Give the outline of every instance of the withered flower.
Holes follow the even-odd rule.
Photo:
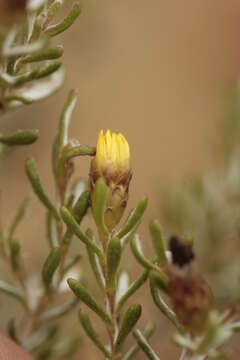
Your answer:
[[[192,247],[192,243],[186,242],[175,236],[170,237],[169,246],[172,256],[172,263],[169,267],[169,291],[173,307],[176,314],[181,323],[185,326],[188,331],[194,335],[199,334],[204,331],[207,324],[209,313],[213,306],[213,298],[211,290],[208,284],[202,275],[198,270],[194,260],[195,256]]]

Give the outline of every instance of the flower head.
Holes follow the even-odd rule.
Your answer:
[[[90,177],[91,195],[93,196],[95,185],[99,178],[103,178],[108,189],[108,193],[105,212],[105,223],[109,229],[113,229],[119,222],[122,216],[127,203],[129,186],[132,175],[130,165],[130,152],[128,142],[122,134],[118,133],[113,133],[109,130],[104,134],[102,129],[99,134],[96,151],[96,155],[91,164]]]
[[[113,133],[109,130],[104,134],[102,129],[99,134],[97,145],[96,154],[96,165],[99,170],[105,171],[105,170],[110,168],[111,172],[117,171],[124,172],[130,169],[130,151],[128,143],[124,136],[120,133]]]

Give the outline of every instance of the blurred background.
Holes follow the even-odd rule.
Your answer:
[[[72,121],[70,134],[85,144],[95,144],[100,128],[122,132],[129,141],[134,175],[131,186],[129,208],[133,207],[142,195],[148,195],[150,200],[145,221],[140,230],[146,253],[151,255],[151,243],[147,229],[149,220],[158,217],[166,233],[170,233],[161,210],[161,199],[164,189],[189,181],[194,176],[201,176],[222,166],[221,152],[216,151],[221,143],[220,126],[224,112],[226,91],[238,78],[240,67],[240,48],[239,44],[240,22],[240,2],[236,0],[167,1],[151,0],[81,0],[83,12],[77,23],[61,38],[65,51],[66,82],[62,90],[46,101],[8,114],[1,118],[0,131],[10,131],[19,128],[37,128],[41,131],[39,141],[32,146],[12,152],[6,159],[1,160],[0,183],[2,203],[3,223],[8,224],[16,207],[31,189],[24,172],[24,160],[29,156],[35,157],[44,186],[50,196],[54,197],[54,185],[51,170],[51,147],[57,130],[60,113],[68,92],[72,88],[78,88],[79,99]],[[31,215],[19,229],[18,235],[26,249],[26,258],[32,273],[38,269],[46,256],[47,244],[45,238],[45,210],[35,200]],[[171,345],[170,335],[173,329],[166,330],[166,322],[154,307],[146,288],[137,294],[138,299],[143,296],[145,304],[142,325],[152,318],[157,322],[157,332],[151,342],[160,357],[167,360],[176,359],[179,350]],[[89,159],[76,160],[76,175],[88,176]],[[83,346],[86,358],[98,359],[99,352],[87,341]],[[132,256],[127,265],[132,275],[141,272]],[[1,314],[9,310],[6,299],[0,298]],[[233,359],[238,359],[234,343],[231,350]],[[7,321],[3,318],[0,326],[3,330]],[[78,332],[81,327],[75,324]],[[145,358],[140,354],[139,359]]]

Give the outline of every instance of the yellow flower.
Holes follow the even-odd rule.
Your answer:
[[[128,143],[124,136],[120,133],[113,133],[109,130],[104,134],[102,129],[99,134],[96,150],[96,156],[92,159],[90,173],[90,182],[91,196],[93,199],[95,184],[99,178],[103,178],[107,187],[107,197],[104,217],[105,223],[109,230],[112,230],[119,222],[122,216],[128,200],[129,185],[132,177],[132,174],[130,166],[130,152]]]
[[[124,136],[120,133],[113,133],[109,130],[104,134],[102,129],[99,134],[97,145],[96,154],[96,165],[99,170],[111,169],[112,171],[116,170],[122,172],[128,171],[130,167],[130,151],[128,143]]]

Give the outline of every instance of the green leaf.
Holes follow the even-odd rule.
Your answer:
[[[135,235],[131,242],[131,249],[137,261],[144,267],[149,270],[159,270],[157,266],[150,261],[146,259],[143,253],[140,239],[138,235]]]
[[[132,346],[126,354],[123,359],[124,360],[130,360],[136,357],[134,356],[139,352],[140,348],[137,343],[137,345]],[[153,334],[155,330],[155,328],[153,324],[151,323],[149,323],[143,333],[143,337],[144,336],[146,340],[149,340]]]
[[[4,281],[0,280],[0,292],[1,292],[9,296],[14,298],[20,302],[24,307],[24,308],[28,309],[28,306],[25,298],[24,295],[19,289],[12,285]]]
[[[73,208],[73,215],[75,219],[78,223],[81,223],[82,220],[86,214],[90,204],[90,192],[91,191],[87,190],[83,192],[82,192]]]
[[[96,254],[92,251],[90,247],[87,247],[87,251],[90,264],[96,279],[99,285],[102,290],[105,290],[105,280],[101,267],[99,260],[99,259]],[[86,234],[86,235],[94,241],[94,239],[92,231],[89,229],[87,229]]]
[[[160,360],[159,358],[153,350],[142,333],[141,334],[140,330],[135,330],[133,334],[134,334],[134,336],[137,341],[138,345],[143,351],[147,357],[148,359],[153,360]]]
[[[18,225],[25,216],[28,208],[29,206],[30,201],[29,197],[26,197],[18,209],[16,214],[13,220],[9,226],[7,234],[7,242],[10,243],[13,237],[15,231]]]
[[[95,147],[91,147],[84,145],[75,144],[71,144],[71,146],[67,147],[62,156],[61,159],[62,162],[68,161],[75,157],[82,156],[94,156],[96,153],[96,149]]]
[[[29,145],[34,143],[38,138],[38,130],[18,130],[17,132],[12,134],[6,135],[0,134],[0,142],[6,145],[10,146],[14,146]]]
[[[165,248],[162,235],[161,230],[159,223],[155,220],[150,225],[150,230],[153,241],[153,244],[159,261],[159,265],[163,268],[166,264],[167,266],[167,260]]]
[[[80,224],[82,220],[86,214],[90,204],[90,194],[89,190],[85,190],[87,191],[82,192],[72,210],[73,216],[77,223]],[[63,245],[67,245],[70,243],[73,232],[68,228],[65,233],[63,237],[62,243]]]
[[[166,274],[162,272],[162,273],[154,271],[150,271],[150,278],[151,280],[154,284],[154,286],[165,292],[167,295],[169,291],[168,286],[168,279],[167,275],[164,275]]]
[[[137,304],[133,304],[135,305],[130,306],[123,318],[115,344],[114,351],[116,353],[120,352],[124,342],[129,334],[133,329],[139,319],[140,318],[142,309],[141,310],[141,305]]]
[[[104,215],[107,196],[107,187],[103,178],[99,178],[96,183],[94,188],[93,201],[92,205],[93,209],[93,213],[96,224],[100,232],[104,234],[107,234],[108,232],[104,222]]]
[[[157,288],[154,283],[155,282],[150,281],[150,288],[152,297],[155,304],[158,308],[168,319],[177,329],[180,333],[184,333],[184,329],[182,325],[179,323],[176,315],[173,311],[165,302],[160,296]]]
[[[52,21],[57,13],[61,8],[63,3],[63,0],[54,0],[50,5],[47,11],[46,21],[44,23],[43,28],[45,31],[46,26]]]
[[[6,96],[4,99],[5,105],[10,106],[11,108],[11,104],[16,104],[16,102],[20,104],[19,106],[22,105],[31,105],[34,101],[33,99],[18,95],[9,95],[11,96]]]
[[[88,315],[82,311],[80,310],[79,314],[79,318],[81,323],[84,330],[88,336],[94,343],[103,353],[109,360],[111,355],[110,352],[105,346],[93,328],[92,324]]]
[[[100,258],[104,259],[104,255],[101,249],[89,238],[82,232],[79,225],[69,211],[69,210],[64,207],[62,207],[60,211],[61,213],[62,218],[65,223],[69,228],[85,245],[90,247]]]
[[[58,212],[45,193],[42,187],[40,178],[34,160],[30,158],[31,159],[27,159],[25,166],[26,173],[35,193],[39,199],[52,213],[56,219],[56,220],[60,220],[60,218]]]
[[[36,53],[24,56],[21,60],[20,58],[20,63],[25,64],[36,62],[44,61],[48,60],[52,60],[60,58],[63,54],[63,47],[59,45],[58,46],[51,48],[46,49],[38,53]]]
[[[42,273],[42,278],[44,283],[46,287],[49,287],[52,281],[53,277],[54,274],[58,267],[60,263],[61,257],[61,252],[59,248],[54,248],[50,253],[47,258],[43,266]]]
[[[57,71],[61,66],[61,62],[57,61],[56,62],[42,66],[42,67],[32,70],[26,72],[20,75],[12,76],[5,73],[0,73],[0,84],[3,88],[14,87],[19,87],[29,82],[34,80],[41,79],[50,75]]]
[[[63,32],[69,28],[75,21],[78,17],[80,15],[81,11],[80,7],[78,3],[75,3],[66,18],[59,23],[55,25],[50,26],[45,30],[45,34],[46,34],[50,37],[56,36],[57,35]]]
[[[118,237],[114,237],[109,241],[107,251],[107,286],[110,288],[115,288],[116,273],[120,262],[121,256],[121,245],[120,241]]]
[[[20,256],[21,248],[19,242],[15,240],[12,240],[10,244],[10,253],[11,265],[14,272],[17,272],[19,270],[20,264]]]
[[[145,283],[148,278],[149,270],[145,270],[139,278],[132,283],[123,295],[122,295],[117,304],[116,311],[117,314],[119,314],[123,306],[130,297]]]
[[[93,298],[87,291],[83,285],[78,281],[72,278],[67,279],[69,286],[76,296],[84,303],[93,311],[105,322],[110,325],[113,326],[112,320],[111,319],[107,313],[99,306]]]
[[[149,200],[145,197],[141,199],[135,208],[131,211],[129,216],[126,221],[119,233],[116,235],[121,239],[124,237],[136,227],[137,224],[139,226],[141,219],[145,211],[147,206],[148,201]]]
[[[46,39],[42,39],[38,41],[36,41],[30,44],[24,45],[13,45],[15,41],[17,33],[17,27],[14,27],[8,34],[3,44],[2,51],[2,55],[5,57],[10,57],[27,55],[29,54],[38,52],[42,50],[46,44]]]
[[[56,220],[52,213],[53,212],[48,212],[47,217],[47,236],[49,243],[50,247],[53,248],[58,247],[59,245],[58,235],[57,230],[57,225]]]
[[[75,107],[77,100],[77,95],[76,90],[72,90],[69,94],[68,98],[64,106],[64,107],[63,111],[61,115],[59,131],[58,140],[58,148],[60,152],[67,144],[68,142],[68,130],[73,111]]]

